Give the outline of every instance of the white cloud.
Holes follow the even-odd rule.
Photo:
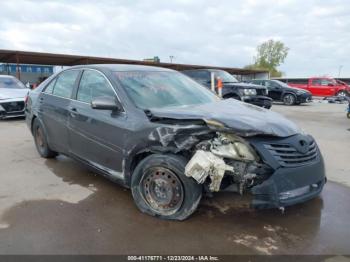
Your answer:
[[[162,61],[169,61],[170,54],[176,57],[173,62],[241,67],[252,62],[256,46],[263,41],[272,38],[282,40],[290,49],[290,53],[281,69],[291,76],[306,76],[322,74],[336,75],[339,65],[343,65],[343,74],[350,76],[350,50],[347,46],[350,39],[350,6],[346,0],[323,1],[319,0],[301,1],[302,0],[288,1],[259,0],[241,1],[198,1],[190,0],[164,1],[158,0],[117,1],[107,0],[97,1],[69,0],[51,1],[17,0],[19,1],[0,1],[0,48],[90,55],[137,59],[158,55]]]

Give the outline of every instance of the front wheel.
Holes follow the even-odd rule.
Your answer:
[[[185,167],[187,163],[186,159],[182,157],[174,155],[165,155],[155,154],[147,157],[139,163],[132,174],[131,185],[132,194],[136,205],[143,212],[150,215],[159,217],[163,219],[174,220],[183,220],[190,216],[197,208],[202,195],[202,186],[197,183],[194,179],[186,177],[184,174]]]
[[[291,94],[287,94],[283,96],[283,103],[286,105],[290,105],[288,106],[295,104],[296,100],[295,96]]]

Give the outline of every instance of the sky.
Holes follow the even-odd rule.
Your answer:
[[[162,62],[170,62],[170,56],[174,57],[173,62],[216,66],[241,67],[253,63],[257,45],[270,39],[282,41],[290,50],[285,62],[280,67],[287,77],[303,77],[324,75],[337,76],[350,77],[350,0],[306,0],[302,1],[296,0],[250,0],[242,1],[226,0],[218,1],[173,0],[169,1],[157,0],[102,0],[98,1],[68,0],[48,1],[32,0],[15,0],[11,1],[0,1],[0,49],[7,49],[109,57],[141,60],[158,55]]]

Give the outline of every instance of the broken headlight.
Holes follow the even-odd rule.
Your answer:
[[[193,178],[200,184],[205,183],[208,177],[210,178],[209,191],[216,192],[220,190],[221,183],[223,178],[226,173],[230,174],[240,186],[240,192],[242,192],[244,185],[248,183],[251,184],[256,175],[254,174],[247,173],[247,167],[251,164],[258,160],[258,158],[255,152],[245,140],[233,134],[217,133],[217,137],[209,140],[203,141],[197,145],[197,149],[185,168],[185,175]]]
[[[243,161],[255,161],[257,158],[255,153],[249,144],[245,143],[243,139],[232,135],[224,134],[220,134],[217,139],[212,142],[211,152],[216,155],[225,158],[233,159]]]

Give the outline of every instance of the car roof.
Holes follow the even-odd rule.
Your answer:
[[[91,64],[89,65],[81,65],[70,67],[73,68],[84,68],[101,69],[113,71],[167,71],[171,72],[176,70],[173,70],[161,67],[152,66],[140,65],[120,64]]]

